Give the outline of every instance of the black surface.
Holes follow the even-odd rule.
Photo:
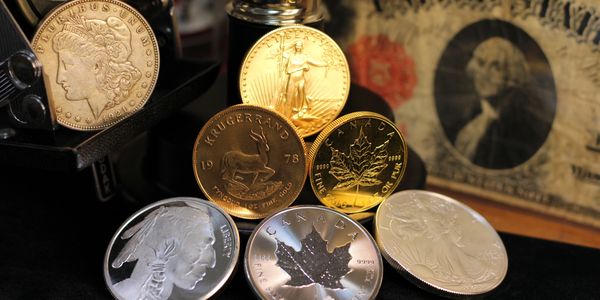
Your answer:
[[[133,204],[120,197],[105,203],[98,203],[86,187],[86,177],[81,174],[72,174],[23,169],[2,169],[2,194],[0,211],[0,299],[112,299],[103,282],[102,266],[104,253],[111,237],[123,220],[137,209],[137,204]],[[599,281],[600,250],[569,245],[507,234],[501,234],[509,256],[509,270],[506,278],[499,288],[486,297],[493,299],[600,299]],[[386,264],[379,299],[432,299],[436,297],[417,288],[405,280]],[[240,267],[230,283],[217,298],[224,299],[238,298],[241,292],[245,298],[250,298],[251,291],[243,275],[243,267]],[[5,176],[10,171],[12,176]],[[242,236],[243,243],[247,237]]]
[[[212,84],[217,76],[219,64],[213,61],[179,60],[170,64],[162,64],[157,84],[153,94],[144,107],[135,114],[111,127],[100,131],[86,132],[72,130],[63,127],[54,132],[40,132],[19,130],[14,138],[7,140],[0,140],[0,165],[9,165],[62,171],[66,170],[75,171],[82,170],[97,160],[117,150],[125,143],[168,117],[207,90]]]

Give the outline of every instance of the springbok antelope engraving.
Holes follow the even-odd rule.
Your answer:
[[[222,179],[241,186],[244,190],[248,191],[250,188],[240,180],[245,179],[237,174],[252,174],[254,175],[250,186],[254,185],[258,179],[261,182],[265,182],[275,174],[275,170],[267,166],[269,146],[262,127],[260,127],[260,134],[250,130],[250,138],[255,141],[258,150],[258,154],[249,154],[236,150],[226,152],[222,159]],[[259,177],[261,174],[265,174],[263,176]]]

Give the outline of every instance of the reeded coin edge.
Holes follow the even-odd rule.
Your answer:
[[[111,239],[105,254],[103,268],[105,284],[106,284],[108,290],[115,299],[126,300],[117,295],[113,291],[111,281],[109,274],[109,259],[112,248],[115,242],[126,226],[130,224],[132,220],[139,217],[142,214],[155,207],[176,202],[194,202],[203,204],[215,209],[222,214],[232,228],[232,237],[234,246],[232,263],[228,266],[221,279],[209,293],[202,299],[207,299],[216,294],[231,278],[234,271],[237,267],[240,249],[240,243],[239,230],[230,215],[217,205],[206,200],[192,197],[174,197],[155,202],[145,206],[134,213],[121,224]]]
[[[308,160],[307,149],[305,141],[298,133],[295,125],[280,113],[257,105],[249,104],[238,104],[229,107],[219,112],[209,119],[203,126],[199,132],[194,143],[194,146],[192,155],[194,176],[199,187],[208,200],[220,206],[217,200],[211,196],[202,184],[199,176],[198,163],[198,148],[201,141],[201,137],[205,134],[209,127],[217,120],[225,115],[237,110],[254,109],[267,113],[274,114],[278,117],[292,129],[292,133],[289,135],[295,135],[302,146],[302,152],[305,161],[304,174],[304,178],[299,186],[301,187],[296,192],[291,194],[294,197],[290,197],[291,201],[286,207],[290,206],[297,198],[299,196],[306,181],[306,175],[308,171]],[[233,211],[226,207],[221,207],[229,214],[244,219],[261,219],[273,213],[273,211],[260,214],[246,215]]]
[[[501,278],[495,285],[484,291],[471,293],[455,291],[446,288],[438,287],[419,278],[404,267],[401,262],[394,258],[389,253],[384,241],[380,237],[378,225],[380,217],[380,208],[378,208],[373,221],[373,230],[375,235],[375,239],[382,255],[388,263],[402,275],[406,279],[420,288],[435,294],[440,294],[447,297],[468,296],[484,295],[496,289],[504,280],[508,271],[508,256],[502,240],[496,231],[483,216],[473,209],[457,200],[444,195],[428,191],[420,190],[405,190],[392,194],[402,194],[417,193],[426,194],[429,196],[438,197],[457,205],[479,220],[480,220],[482,225],[488,227],[496,236],[500,242],[504,254],[507,260],[507,263]],[[391,198],[391,196],[381,202],[380,207]]]
[[[145,105],[151,96],[155,88],[160,68],[160,58],[158,44],[153,30],[145,18],[134,8],[125,2],[113,0],[74,0],[65,3],[54,8],[41,20],[37,28],[31,43],[32,47],[35,51],[38,42],[40,38],[40,33],[43,32],[50,22],[54,19],[56,15],[77,5],[92,2],[107,2],[124,8],[137,17],[150,34],[149,37],[154,49],[154,57],[157,67],[153,74],[152,79],[145,96],[138,103],[130,112],[119,117],[110,122],[101,125],[89,126],[85,126],[71,123],[57,116],[56,117],[57,122],[63,126],[71,129],[83,131],[94,131],[108,128],[136,113]],[[51,97],[47,97],[51,106],[54,106],[55,104]],[[55,107],[51,107],[52,115],[55,115]]]
[[[311,186],[313,192],[320,202],[327,206],[322,200],[323,197],[317,192],[315,185],[313,176],[314,160],[321,147],[331,133],[347,122],[352,120],[366,118],[373,118],[378,119],[387,123],[393,128],[399,136],[402,143],[403,149],[402,168],[397,180],[390,189],[387,195],[382,195],[382,201],[390,195],[391,195],[400,183],[404,175],[407,168],[408,154],[407,144],[402,133],[392,121],[380,114],[368,111],[359,111],[344,115],[330,123],[319,134],[311,146],[308,156],[309,161],[308,162],[309,167],[308,171],[308,175]],[[329,207],[345,213],[356,213],[366,211],[380,204],[380,202],[359,210],[351,210],[328,206]]]
[[[249,58],[251,53],[253,53],[260,43],[276,32],[294,29],[305,29],[321,35],[327,40],[333,44],[335,49],[339,51],[345,62],[345,70],[348,75],[348,79],[345,88],[345,97],[336,110],[332,118],[334,120],[341,112],[346,104],[350,89],[351,76],[348,61],[344,53],[337,43],[327,34],[317,29],[303,25],[293,24],[295,25],[286,25],[273,30],[265,34],[256,42],[252,46],[246,53],[239,71],[239,76],[238,85],[240,89],[240,93],[242,100],[245,104],[250,104],[251,100],[243,94],[241,88],[244,84],[243,75],[243,71],[248,68],[248,66],[253,59],[254,58]],[[311,136],[317,133],[327,126],[329,124],[326,123],[318,129],[299,135],[303,138]]]
[[[376,252],[381,272],[379,274],[377,282],[374,288],[374,292],[369,299],[376,299],[382,284],[384,267],[381,252],[376,242],[373,237],[365,227],[345,214],[325,206],[319,205],[296,205],[298,206],[289,207],[282,209],[270,215],[258,224],[248,239],[244,255],[244,270],[245,276],[256,296],[262,299],[267,299],[260,292],[258,288],[251,279],[248,257],[250,253],[250,249],[254,241],[257,234],[268,221],[273,218],[284,213],[291,211],[307,208],[318,210],[324,209],[337,215],[357,226],[366,236],[371,242]]]

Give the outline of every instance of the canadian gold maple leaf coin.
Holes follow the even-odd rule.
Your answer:
[[[336,118],[344,106],[348,96],[350,85],[350,74],[348,64],[344,54],[337,44],[326,34],[316,29],[300,25],[281,27],[266,34],[254,44],[247,54],[241,68],[239,83],[241,96],[243,103],[259,105],[280,112],[294,123],[298,127],[298,131],[302,137],[313,135],[320,131],[330,122]]]
[[[381,115],[370,112],[356,112],[344,116],[334,121],[321,132],[311,147],[309,154],[309,178],[313,191],[321,202],[327,206],[346,213],[355,213],[367,210],[377,205],[393,192],[401,180],[406,169],[407,157],[407,146],[403,136],[393,122]]]
[[[307,167],[306,148],[303,140],[295,130],[295,126],[277,112],[253,105],[240,104],[225,109],[208,120],[199,133],[195,143],[193,157],[193,166],[196,179],[205,196],[217,204],[230,214],[244,219],[259,219],[288,206],[294,201],[302,189],[306,178]]]
[[[52,106],[52,114],[62,126],[77,130],[97,130],[109,127],[138,111],[144,106],[152,93],[158,77],[159,67],[159,53],[157,40],[150,25],[139,12],[122,1],[108,0],[74,0],[57,7],[46,16],[39,26],[32,41],[32,47],[43,65],[44,80],[47,88],[48,99]]]

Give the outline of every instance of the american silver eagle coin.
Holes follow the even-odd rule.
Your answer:
[[[381,203],[376,213],[374,227],[376,239],[384,259],[410,281],[427,290],[442,295],[467,296],[483,294],[496,288],[504,279],[508,268],[508,256],[502,241],[492,226],[477,212],[465,205],[449,197],[432,192],[417,190],[409,190],[395,193]]]

